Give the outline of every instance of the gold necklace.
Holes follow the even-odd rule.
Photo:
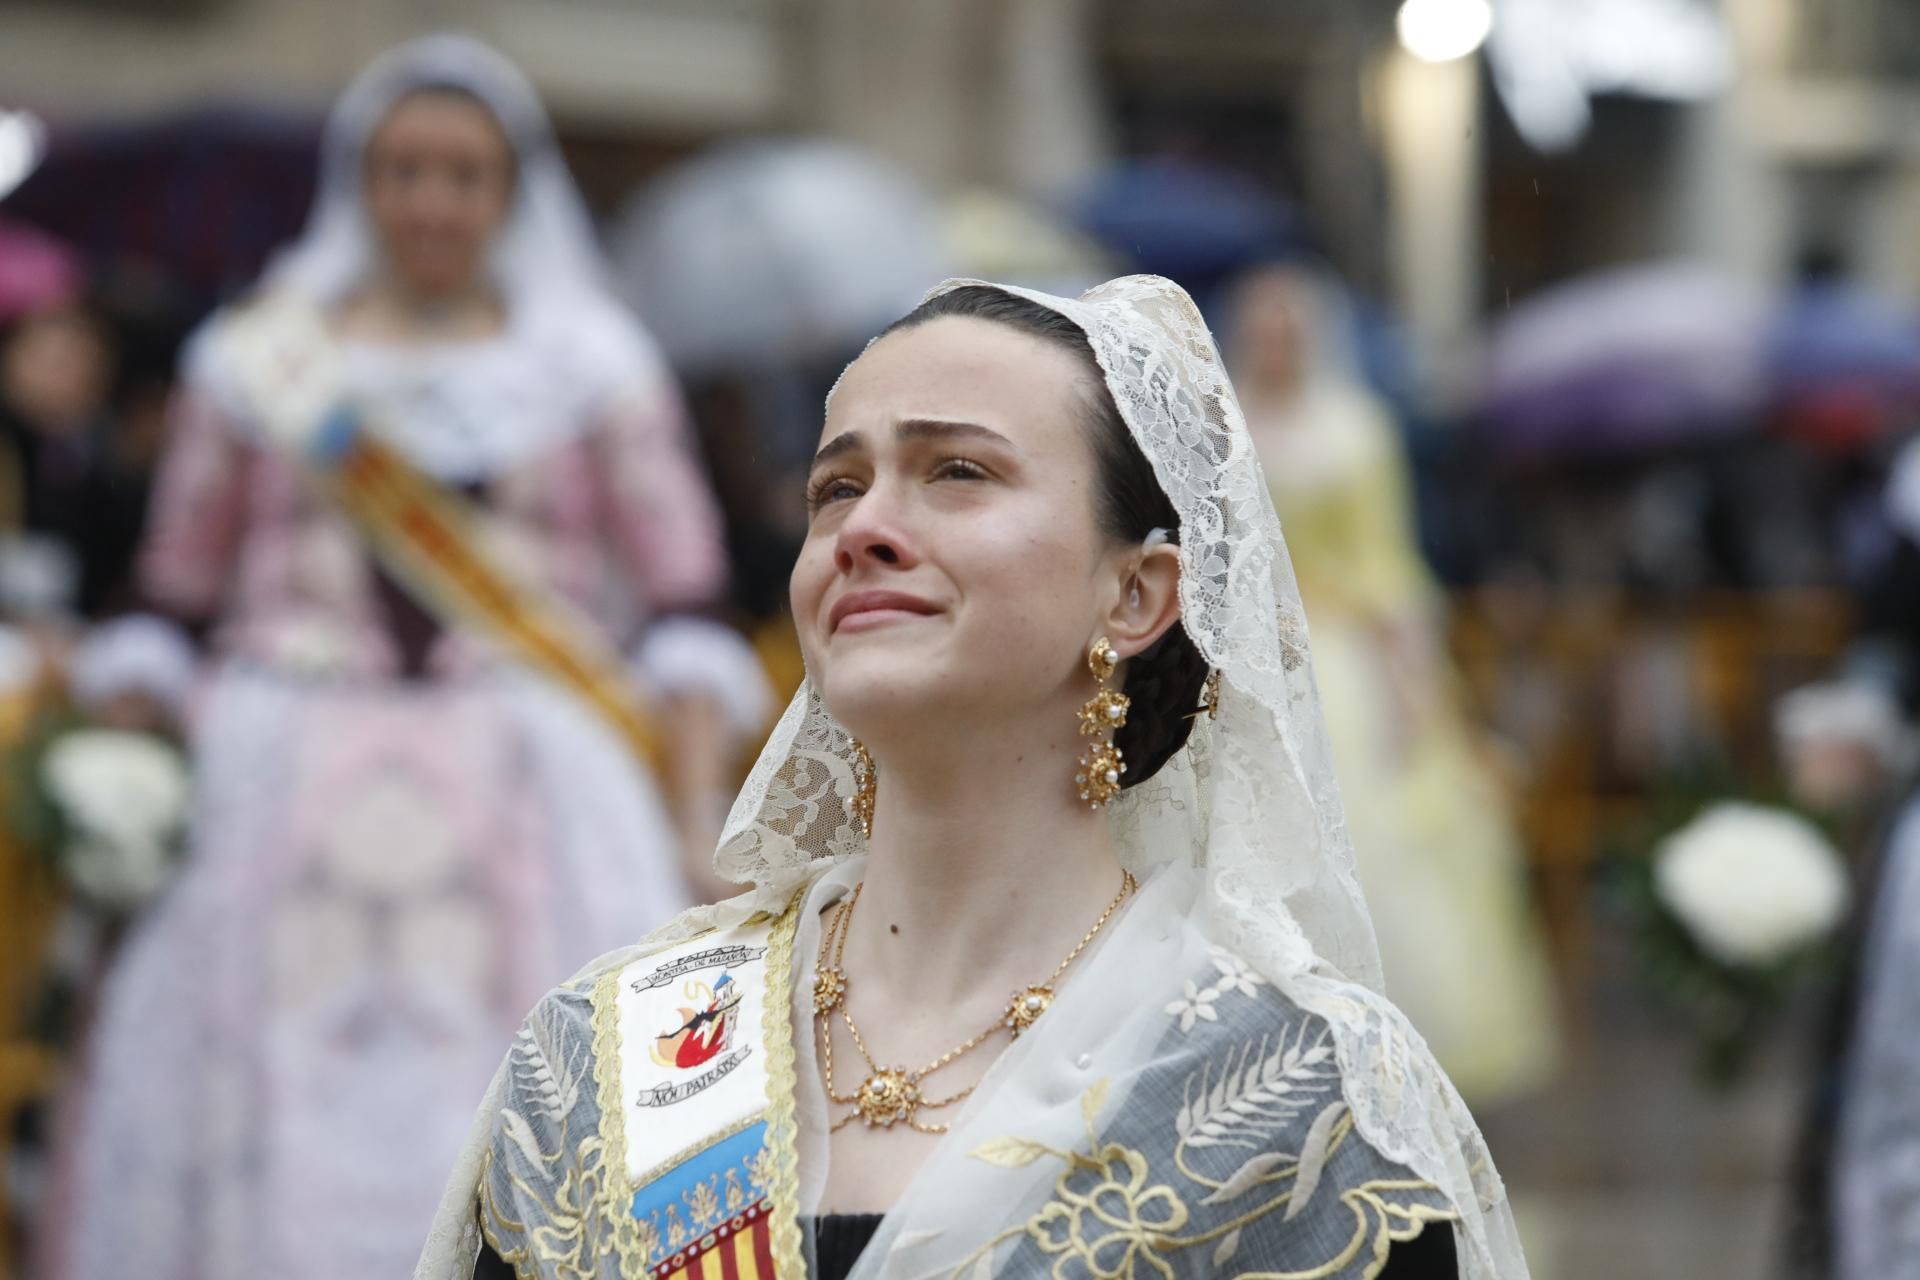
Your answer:
[[[1130,872],[1124,872],[1120,890],[1093,925],[1043,983],[1028,986],[1012,995],[1006,1011],[998,1020],[917,1071],[879,1065],[847,1007],[848,978],[842,962],[851,920],[864,883],[836,907],[823,935],[814,985],[814,1010],[820,1043],[825,1089],[832,1103],[854,1108],[831,1126],[834,1133],[857,1118],[870,1127],[890,1128],[900,1122],[921,1133],[942,1134],[951,1126],[921,1123],[917,1113],[955,1105],[971,1095],[975,1085],[945,1098],[930,1099],[921,1090],[921,1082],[1005,1028],[1015,1039],[1034,1024],[1054,1000],[1054,984],[1093,941],[1138,884]],[[842,1096],[834,1090],[831,1017],[837,1010],[870,1072],[854,1093]]]

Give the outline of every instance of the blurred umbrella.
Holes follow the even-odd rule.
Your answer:
[[[23,224],[0,217],[0,325],[28,312],[55,305],[78,294],[83,282],[83,266],[72,250],[52,237]]]
[[[10,214],[60,235],[94,263],[137,261],[154,265],[208,302],[253,280],[272,251],[298,233],[313,192],[318,140],[318,121],[306,116],[249,108],[209,108],[160,119],[53,128],[41,166],[1,205]]]
[[[946,273],[937,210],[910,179],[856,148],[825,142],[752,142],[724,147],[688,161],[643,191],[621,218],[611,248],[624,293],[643,314],[677,366],[695,372],[801,363],[858,343],[912,307]]]
[[[1109,171],[1095,186],[1081,206],[1081,221],[1103,244],[1142,271],[1169,276],[1203,298],[1229,276],[1254,263],[1286,255],[1303,247],[1298,221],[1291,209],[1253,182],[1234,174],[1181,159],[1162,158],[1130,162]]]
[[[946,203],[942,219],[943,236],[956,273],[1073,296],[1116,273],[1112,256],[1090,237],[1035,206],[995,191],[976,189],[963,193]]]
[[[1680,439],[1729,433],[1752,425],[1765,404],[1768,313],[1763,293],[1702,266],[1675,264],[1616,270],[1558,286],[1513,309],[1497,324],[1489,346],[1480,412],[1486,426],[1512,448],[1547,451],[1606,451],[1656,446]]]

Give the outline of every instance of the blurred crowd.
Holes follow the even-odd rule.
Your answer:
[[[1351,818],[1395,996],[1474,1105],[1494,1117],[1580,1072],[1609,932],[1672,942],[1652,982],[1729,1080],[1776,1015],[1827,1028],[1805,1065],[1802,1217],[1781,1226],[1783,1265],[1850,1277],[1920,1275],[1920,1007],[1920,817],[1903,818],[1920,685],[1920,315],[1852,270],[1843,243],[1807,243],[1788,284],[1770,291],[1698,261],[1641,262],[1562,281],[1493,311],[1482,342],[1436,398],[1387,306],[1339,277],[1326,234],[1275,188],[1177,149],[1132,157],[1053,206],[988,189],[933,192],[878,155],[830,138],[727,141],[679,158],[589,210],[527,82],[487,48],[445,38],[389,53],[321,120],[227,111],[36,134],[32,169],[0,202],[0,1140],[6,1147],[0,1276],[241,1275],[228,1262],[272,1257],[271,1275],[397,1275],[475,1097],[532,999],[590,957],[722,888],[704,864],[752,751],[802,674],[784,607],[821,403],[860,345],[942,277],[962,274],[1068,293],[1128,270],[1170,274],[1200,298],[1239,387],[1299,574],[1343,787],[1376,798]],[[231,339],[253,307],[292,295],[332,316],[351,385],[450,528],[479,530],[469,570],[417,562],[328,466],[277,441],[274,374]],[[1805,825],[1841,870],[1831,910],[1753,951],[1715,946],[1715,911],[1773,911],[1696,887],[1685,902],[1656,865],[1698,815],[1735,802]],[[517,684],[498,660],[516,626],[552,626],[641,689],[678,744],[673,763],[643,767],[585,702]],[[268,1196],[302,1197],[314,1225],[265,1244],[221,1216]],[[507,618],[476,616],[453,579],[471,570],[514,586]],[[213,1223],[219,1258],[185,1260],[186,1216]],[[352,1220],[364,1242],[328,1238],[328,1223]]]

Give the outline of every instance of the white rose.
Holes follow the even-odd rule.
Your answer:
[[[1812,824],[1794,814],[1743,802],[1717,804],[1662,842],[1655,854],[1654,882],[1657,895],[1710,955],[1735,966],[1771,963],[1829,933],[1844,917],[1850,894],[1842,857]]]
[[[157,738],[141,733],[94,729],[67,733],[50,748],[42,765],[42,780],[72,832],[66,852],[69,870],[78,885],[95,899],[128,906],[150,895],[164,883],[169,860],[167,849],[187,818],[190,789],[187,771],[178,752]]]

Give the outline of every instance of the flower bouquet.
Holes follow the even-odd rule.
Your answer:
[[[1848,910],[1852,890],[1845,860],[1818,824],[1788,808],[1719,799],[1655,842],[1650,855],[1624,861],[1621,879],[1645,969],[1664,998],[1689,1016],[1699,1033],[1701,1074],[1712,1084],[1725,1088],[1737,1080],[1765,1030],[1801,985],[1827,971],[1834,961],[1834,938]]]

